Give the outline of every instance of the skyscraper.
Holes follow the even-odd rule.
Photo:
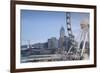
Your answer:
[[[63,26],[62,26],[60,30],[60,38],[64,38],[65,34],[65,30]]]
[[[64,44],[64,40],[65,42],[64,38],[65,34],[65,30],[64,27],[61,27],[60,31],[59,44],[59,48],[63,48]]]

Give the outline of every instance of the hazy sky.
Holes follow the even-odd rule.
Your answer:
[[[65,28],[66,36],[68,33],[67,34],[66,19],[66,13],[64,12],[46,11],[42,11],[30,10],[21,10],[21,38],[22,44],[26,44],[28,39],[29,41],[30,39],[31,43],[45,42],[49,39],[47,38],[56,37],[58,39],[60,35],[60,28],[63,26]],[[76,37],[80,30],[80,22],[85,18],[89,19],[89,13],[79,13],[74,12],[72,13],[71,14],[71,21],[73,33],[75,36]]]

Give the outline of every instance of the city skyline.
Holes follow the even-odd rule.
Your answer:
[[[31,42],[32,43],[45,42],[49,39],[47,38],[56,37],[58,40],[59,36],[59,31],[62,26],[64,27],[66,36],[67,36],[66,16],[65,14],[66,14],[65,12],[61,12],[49,11],[44,11],[28,10],[21,10],[21,44],[25,44],[27,43],[26,40],[30,40]],[[76,36],[80,29],[80,21],[85,18],[89,19],[89,13],[81,13],[75,12],[77,13],[73,12],[73,14],[71,11],[71,19],[73,34]]]
[[[68,37],[65,35],[65,31],[64,27],[61,27],[59,31],[59,38],[53,37],[48,38],[47,41],[41,42],[43,43],[39,42],[35,43],[30,43],[23,45],[21,45],[21,47],[22,49],[24,45],[25,47],[23,48],[27,47],[28,49],[29,45],[32,49],[32,46],[37,45],[37,46],[44,45],[46,42],[48,46],[49,47],[53,47],[49,44],[55,44],[55,40],[57,45],[58,44],[57,41],[58,43],[60,39],[66,37],[68,41]],[[34,46],[34,48],[35,48],[35,47]]]
[[[57,54],[62,54],[63,52],[67,52],[69,49],[71,45],[69,38],[65,35],[65,29],[62,27],[61,27],[59,35],[60,35],[59,39],[58,39],[55,37],[48,38],[48,41],[41,43],[40,42],[32,44],[22,45],[21,46],[21,53],[22,55],[20,56],[24,57],[30,55],[44,55]]]

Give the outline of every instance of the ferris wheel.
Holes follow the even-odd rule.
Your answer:
[[[66,14],[66,21],[68,34],[70,40],[73,45],[74,42],[74,37],[71,26],[71,14],[72,13],[68,12]]]
[[[72,25],[71,25],[71,13],[70,12],[66,12],[66,25],[67,25],[67,33],[68,33],[68,36],[71,43],[71,45],[67,53],[68,56],[71,52],[74,53],[74,55],[79,55],[77,57],[79,59],[80,58],[81,59],[81,57],[83,57],[84,51],[85,50],[86,42],[89,33],[88,32],[85,32],[86,30],[82,30],[82,32],[80,32],[81,36],[79,37],[80,41],[78,42],[78,46],[76,46],[76,40],[75,40],[75,37],[72,30]],[[87,24],[89,23],[85,21],[84,22],[82,22],[83,25],[86,25],[86,27],[84,27],[86,29],[86,28],[89,29],[87,28],[88,25]],[[83,44],[82,48],[80,49],[80,47],[79,47],[81,45],[81,42],[82,42],[82,37],[84,37],[83,41],[84,41]],[[76,52],[72,51],[74,49]],[[85,34],[83,34],[85,32]],[[80,50],[80,51],[79,51]]]

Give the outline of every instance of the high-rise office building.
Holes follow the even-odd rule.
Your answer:
[[[65,39],[64,38],[65,34],[65,30],[64,27],[61,27],[60,31],[59,44],[59,48],[63,48]]]
[[[64,27],[61,27],[60,32],[60,38],[64,38],[65,34],[65,30]]]

